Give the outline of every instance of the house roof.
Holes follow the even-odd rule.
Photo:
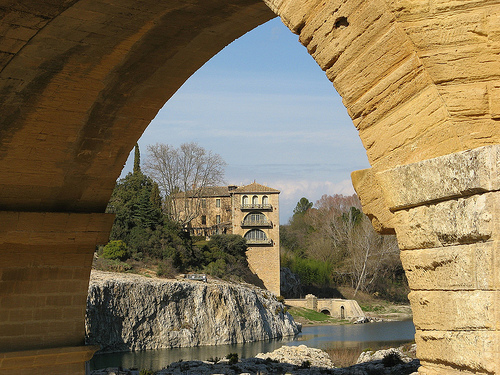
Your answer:
[[[200,195],[200,190],[192,190],[185,192],[187,193],[181,192],[177,193],[173,196],[181,199],[183,198],[190,197],[188,198],[197,197],[229,197],[230,195],[228,186],[216,186],[212,187],[204,187]]]
[[[232,191],[232,192],[241,193],[280,193],[280,191],[276,189],[272,188],[254,182],[248,185],[239,187]]]
[[[201,197],[228,197],[234,193],[280,193],[280,191],[254,182],[251,184],[234,188],[234,186],[224,186],[204,187],[202,192]],[[185,194],[181,192],[181,193],[174,194],[176,198],[181,198],[199,196],[199,191],[190,190]]]

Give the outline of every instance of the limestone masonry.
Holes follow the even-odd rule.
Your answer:
[[[351,174],[365,213],[381,233],[397,233],[402,258],[412,291],[410,295],[416,326],[420,375],[500,374],[499,152],[500,136],[500,6],[499,0],[75,0],[0,0],[0,374],[84,374],[84,364],[97,348],[84,345],[84,318],[92,256],[97,244],[106,244],[113,218],[103,213],[128,155],[148,124],[179,87],[200,67],[233,40],[278,15],[317,62],[340,95],[366,149],[371,168]]]

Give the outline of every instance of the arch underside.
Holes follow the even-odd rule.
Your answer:
[[[77,347],[82,344],[86,289],[94,245],[106,240],[113,218],[102,214],[130,150],[155,115],[186,79],[226,45],[277,14],[298,37],[339,92],[366,149],[372,169],[353,173],[353,181],[367,213],[381,232],[397,231],[411,285],[412,272],[428,272],[415,279],[411,299],[418,320],[420,353],[430,374],[438,366],[500,374],[499,335],[490,315],[498,316],[498,281],[495,275],[492,282],[434,287],[432,261],[425,262],[438,254],[437,264],[454,265],[449,259],[468,259],[451,272],[466,273],[466,264],[479,264],[478,240],[493,264],[498,251],[497,228],[478,230],[484,215],[494,218],[487,223],[498,223],[496,191],[500,189],[494,173],[482,173],[482,167],[497,168],[500,133],[500,1],[341,0],[237,0],[149,1],[122,0],[22,1],[0,0],[0,197],[0,262],[1,268],[0,351],[9,351]],[[426,321],[418,306],[428,306],[444,298],[458,311],[458,302],[439,293],[448,288],[473,291],[474,297],[491,305],[483,321],[453,326]],[[464,220],[463,236],[427,226],[429,212],[451,211],[473,206],[478,214],[475,222],[466,214],[455,214],[456,221]],[[460,331],[465,336],[476,328],[482,332],[466,339],[493,343],[480,348],[484,360],[462,360],[450,352],[471,351],[452,332]],[[456,184],[472,180],[471,173],[483,177],[477,184],[454,190]],[[443,180],[428,192],[423,192],[430,182],[437,170]],[[84,359],[88,352],[76,350],[74,355]],[[477,152],[461,153],[484,146],[494,146]],[[431,278],[428,285],[417,284],[425,277]],[[433,352],[426,343],[438,341]],[[430,174],[414,178],[424,168]]]

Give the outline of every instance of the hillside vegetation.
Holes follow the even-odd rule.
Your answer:
[[[284,291],[283,295],[288,298],[296,298],[312,293],[320,297],[333,297],[334,291],[347,298],[357,298],[361,292],[395,302],[406,303],[409,290],[399,255],[399,250],[395,236],[382,236],[375,232],[368,217],[363,214],[359,200],[356,195],[348,196],[338,195],[332,196],[324,195],[313,208],[313,203],[304,198],[299,201],[288,224],[280,226],[281,258],[282,267],[287,267],[300,278],[300,286],[291,292]]]

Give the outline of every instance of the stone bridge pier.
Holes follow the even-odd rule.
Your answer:
[[[422,364],[419,373],[428,375],[441,374],[500,374],[500,258],[499,247],[500,225],[500,145],[482,147],[393,168],[376,174],[375,178],[382,189],[387,206],[393,213],[392,222],[397,234],[403,265],[411,288],[410,299],[416,331],[417,354]],[[353,178],[366,178],[370,171],[353,172]]]
[[[84,364],[96,348],[84,347],[85,300],[94,246],[106,242],[113,218],[103,213],[130,150],[162,107],[190,76],[225,46],[261,24],[278,15],[320,67],[340,95],[365,148],[372,169],[352,173],[352,178],[365,210],[378,232],[397,233],[403,262],[410,284],[422,374],[500,374],[499,224],[500,62],[500,0],[7,0],[0,0],[0,374],[84,374]]]

